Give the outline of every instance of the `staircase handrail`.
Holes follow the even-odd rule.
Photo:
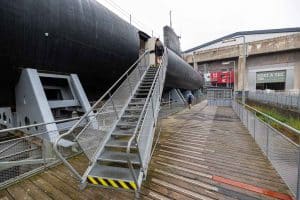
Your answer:
[[[127,162],[130,169],[130,171],[136,185],[138,186],[138,177],[136,177],[134,170],[133,165],[130,159],[130,148],[132,144],[133,141],[136,140],[136,139],[138,135],[138,130],[147,107],[150,100],[150,96],[151,96],[156,82],[158,78],[160,71],[163,66],[164,62],[165,61],[167,52],[165,47],[165,49],[164,54],[162,58],[162,61],[158,67],[158,72],[155,76],[152,83],[148,94],[144,105],[136,127],[134,131],[134,133],[129,140],[127,146],[126,150],[127,156]],[[142,161],[141,156],[139,151],[138,149],[138,153],[141,164],[142,166]],[[143,169],[143,166],[142,167]]]
[[[113,90],[124,78],[128,76],[129,72],[133,70],[136,66],[137,68],[139,66],[137,65],[146,55],[150,53],[151,52],[147,49],[129,68],[126,72],[124,72],[122,76],[102,95],[86,113],[82,116],[80,118],[66,133],[60,135],[55,141],[53,145],[53,147],[54,151],[59,158],[71,171],[80,181],[83,181],[82,177],[73,167],[63,156],[59,151],[58,149],[58,145],[60,140],[73,132],[85,119],[90,117],[90,113],[92,113],[99,104],[104,100],[107,95],[110,95]],[[97,114],[93,114],[93,116],[97,116],[97,115],[101,109],[106,104],[103,104],[101,108],[97,111]],[[90,124],[89,122],[86,126]],[[78,137],[79,136],[75,137],[78,138]]]

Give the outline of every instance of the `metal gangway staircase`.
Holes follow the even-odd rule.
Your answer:
[[[164,53],[161,64],[157,66],[153,63],[151,51],[145,51],[139,58],[101,98],[80,119],[70,130],[60,136],[56,141],[54,145],[54,150],[58,156],[63,162],[75,175],[79,180],[83,188],[88,185],[95,185],[107,188],[114,188],[134,191],[138,195],[142,182],[146,177],[152,146],[153,139],[160,107],[160,103],[165,79],[167,64],[167,52]],[[71,163],[69,163],[59,151],[59,140],[75,135],[73,142],[77,148],[81,148],[83,152],[89,160],[89,164],[84,174],[80,174]]]

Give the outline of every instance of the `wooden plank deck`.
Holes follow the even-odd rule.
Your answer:
[[[141,199],[188,199],[202,199],[206,200],[215,199],[240,199],[244,200],[267,199],[289,199],[290,192],[271,165],[263,155],[259,148],[238,119],[231,108],[225,107],[208,107],[203,103],[195,106],[190,110],[186,110],[162,120],[162,132],[159,144],[156,149],[148,172],[148,176],[142,187]],[[133,199],[135,195],[126,192],[93,187],[89,187],[82,191],[78,190],[78,183],[64,165],[60,165],[43,172],[0,191],[0,200],[22,199]],[[70,160],[72,164],[82,171],[86,168],[86,160],[83,156],[79,156]],[[262,189],[275,195],[267,195],[249,190],[254,188]],[[238,184],[227,184],[233,182]]]

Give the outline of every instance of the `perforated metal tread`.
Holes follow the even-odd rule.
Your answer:
[[[116,130],[112,132],[112,136],[131,136],[134,132],[135,129],[128,129],[126,130]]]
[[[120,121],[117,125],[117,127],[124,127],[122,126],[129,127],[136,127],[137,123],[138,122],[130,122]]]
[[[146,102],[142,102],[136,101],[138,102],[130,102],[129,105],[144,105],[145,103]]]
[[[135,115],[131,114],[133,115],[122,115],[121,118],[128,119],[138,118],[141,116],[139,115]]]
[[[142,109],[138,108],[126,108],[125,111],[142,111]]]
[[[104,151],[99,157],[98,160],[101,161],[113,162],[122,163],[127,163],[127,158],[128,154],[124,152],[105,151]],[[140,164],[138,154],[130,153],[129,155],[130,159],[133,164]]]
[[[123,140],[119,140],[113,139],[111,138],[107,143],[105,146],[106,147],[122,148],[127,148],[128,142],[129,141]],[[131,144],[131,148],[136,148],[136,144],[134,142]]]

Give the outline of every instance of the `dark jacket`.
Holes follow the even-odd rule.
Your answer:
[[[155,55],[158,56],[162,56],[164,52],[164,47],[160,40],[157,40],[155,44]]]

